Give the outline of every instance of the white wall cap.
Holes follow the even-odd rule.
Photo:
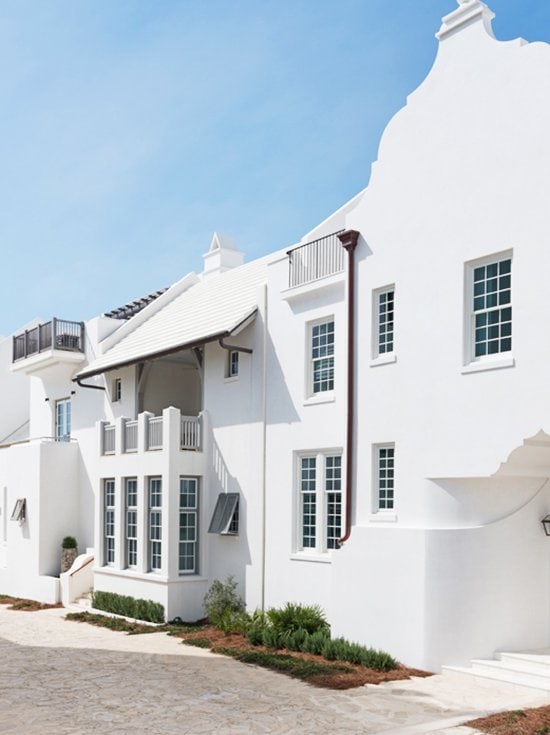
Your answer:
[[[491,22],[496,16],[482,0],[457,0],[459,5],[458,9],[443,17],[442,21],[442,25],[436,37],[441,41],[458,31],[474,23],[482,22],[488,34],[494,38]]]

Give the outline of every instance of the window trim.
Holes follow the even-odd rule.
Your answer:
[[[334,394],[336,374],[335,372],[336,362],[336,320],[334,315],[330,314],[315,320],[306,323],[306,339],[307,351],[306,368],[307,372],[306,383],[306,399],[310,402],[330,400]],[[313,357],[314,343],[314,331],[317,327],[332,324],[332,354],[324,357]],[[324,360],[329,360],[332,359],[332,364],[328,371],[332,376],[326,380],[332,382],[332,387],[315,391],[315,363]]]
[[[226,380],[234,380],[238,378],[240,373],[240,355],[238,350],[228,350],[227,353],[225,369],[225,376]]]
[[[72,415],[71,396],[55,400],[54,412],[55,410],[54,421],[54,433],[55,441],[60,442],[65,442],[70,441],[71,435],[71,421]],[[63,420],[59,422],[59,409],[63,406],[65,407],[62,413]],[[64,428],[65,432],[61,435],[60,428]]]
[[[112,388],[112,402],[120,402],[122,399],[122,380],[119,376],[113,379]]]
[[[161,476],[151,476],[147,478],[147,538],[148,542],[147,555],[147,568],[150,573],[160,574],[162,571],[162,548],[163,544],[162,533],[162,519],[163,485]],[[154,494],[160,496],[160,501],[158,505],[152,505],[152,499]],[[158,538],[152,538],[152,528],[159,528],[159,533]],[[157,492],[153,494],[153,484],[159,482],[159,488]],[[157,557],[160,559],[159,566],[154,566],[154,561]],[[158,515],[158,522],[153,525],[153,517]],[[158,551],[156,546],[158,543]]]
[[[327,449],[295,452],[295,517],[293,551],[294,556],[318,556],[327,555],[340,548],[337,544],[331,545],[334,540],[342,534],[345,509],[344,479],[343,474],[344,470],[343,453],[342,448]],[[302,469],[304,460],[315,460],[311,468],[314,472],[314,491],[309,490],[308,495],[314,494],[314,505],[313,544],[309,546],[304,545],[304,496],[306,492],[302,486]],[[327,458],[338,458],[339,462],[337,481],[339,485],[339,511],[340,523],[334,527],[338,530],[329,536],[329,485]]]
[[[511,332],[512,349],[478,356],[475,355],[475,318],[481,311],[474,311],[474,273],[476,268],[499,263],[510,259],[510,274],[513,275],[513,249],[508,249],[468,261],[464,265],[464,347],[463,372],[472,372],[499,367],[509,367],[514,365],[513,350],[513,301],[513,279],[510,286],[510,302],[505,305],[483,309],[486,314],[498,308],[510,308],[512,312],[511,321],[512,325]]]
[[[391,517],[395,516],[396,510],[396,501],[395,492],[396,488],[395,479],[395,442],[373,444],[373,473],[372,513],[380,517]],[[392,460],[393,466],[392,465],[391,491],[392,497],[391,502],[391,506],[381,507],[381,471],[380,462],[381,458],[380,454],[381,450],[393,450]]]
[[[124,496],[125,506],[124,531],[125,553],[125,565],[127,569],[134,570],[138,568],[139,553],[138,540],[139,517],[138,512],[138,488],[137,477],[126,477],[124,480]],[[129,505],[129,483],[135,483],[135,488],[133,492],[135,496],[135,504]],[[129,530],[130,523],[129,519],[131,512],[135,517],[135,522],[131,525],[135,526],[135,536],[130,537]],[[130,563],[130,554],[135,555],[135,563]],[[130,551],[131,541],[135,547],[134,551]]]
[[[199,572],[199,523],[200,483],[198,477],[190,476],[180,476],[179,481],[178,518],[178,572],[179,576],[197,575]],[[182,505],[182,482],[194,482],[194,493],[195,501],[193,505]],[[182,522],[182,516],[190,516],[194,518],[194,525],[188,525],[184,528],[194,528],[194,538],[182,540],[181,536],[183,527]],[[182,553],[182,545],[192,544],[192,556],[187,555],[185,558],[192,558],[193,562],[192,569],[182,569],[181,565]]]
[[[395,284],[391,284],[372,290],[372,312],[373,316],[372,323],[372,343],[371,348],[372,360],[374,364],[384,364],[396,361],[395,336],[395,316],[396,294]],[[382,352],[380,349],[380,340],[381,310],[380,297],[388,294],[392,294],[393,298],[391,350],[386,350]]]
[[[114,478],[103,478],[103,522],[102,526],[103,538],[103,566],[114,566],[116,557],[116,483]],[[112,533],[108,532],[112,524]],[[110,502],[112,494],[112,505]]]

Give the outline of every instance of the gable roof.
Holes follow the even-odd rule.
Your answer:
[[[258,287],[266,281],[268,261],[274,257],[270,255],[233,269],[218,276],[200,281],[175,297],[143,323],[139,325],[125,337],[79,372],[76,377],[82,379],[124,366],[209,342],[229,335],[255,314],[258,305],[257,298]],[[132,319],[125,323],[131,328]],[[171,289],[163,295],[168,298]]]

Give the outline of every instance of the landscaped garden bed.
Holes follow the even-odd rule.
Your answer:
[[[496,714],[468,722],[466,725],[489,735],[550,735],[550,705],[537,708],[511,711]]]
[[[30,612],[62,607],[61,603],[53,604],[48,604],[24,598],[19,598],[6,595],[0,594],[0,605],[9,605],[8,609],[13,610],[26,611]]]

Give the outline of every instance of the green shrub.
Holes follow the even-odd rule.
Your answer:
[[[77,547],[77,542],[75,538],[71,536],[67,536],[63,538],[62,543],[62,548],[65,549],[76,549]]]
[[[138,599],[129,596],[125,596],[110,592],[100,591],[94,591],[92,594],[92,607],[123,616],[155,623],[163,623],[165,618],[164,609],[163,605],[150,600]]]
[[[299,630],[303,630],[310,634],[320,631],[329,632],[330,628],[323,611],[318,605],[302,605],[294,603],[287,603],[283,608],[272,608],[267,611],[266,615],[271,626],[280,633],[293,632]]]
[[[316,655],[321,655],[326,641],[329,640],[329,635],[324,631],[317,631],[306,636],[299,650]]]
[[[353,670],[343,665],[333,664],[325,664],[314,661],[308,661],[293,657],[287,654],[272,653],[261,651],[245,651],[229,648],[215,648],[214,651],[227,655],[232,656],[245,663],[253,664],[286,673],[293,677],[305,680],[312,679],[321,675],[331,674],[337,671],[342,672],[353,673]]]
[[[292,631],[287,631],[280,636],[283,647],[289,650],[297,651],[301,651],[303,643],[308,636],[308,632],[302,628]]]
[[[283,647],[281,636],[278,631],[271,627],[267,626],[263,628],[262,637],[262,644],[268,648],[275,649],[279,649]]]
[[[210,623],[216,627],[221,628],[224,624],[224,618],[228,613],[241,614],[245,613],[245,605],[244,600],[236,593],[237,583],[233,576],[229,576],[224,583],[219,580],[214,580],[204,599],[204,605],[205,611]]]

